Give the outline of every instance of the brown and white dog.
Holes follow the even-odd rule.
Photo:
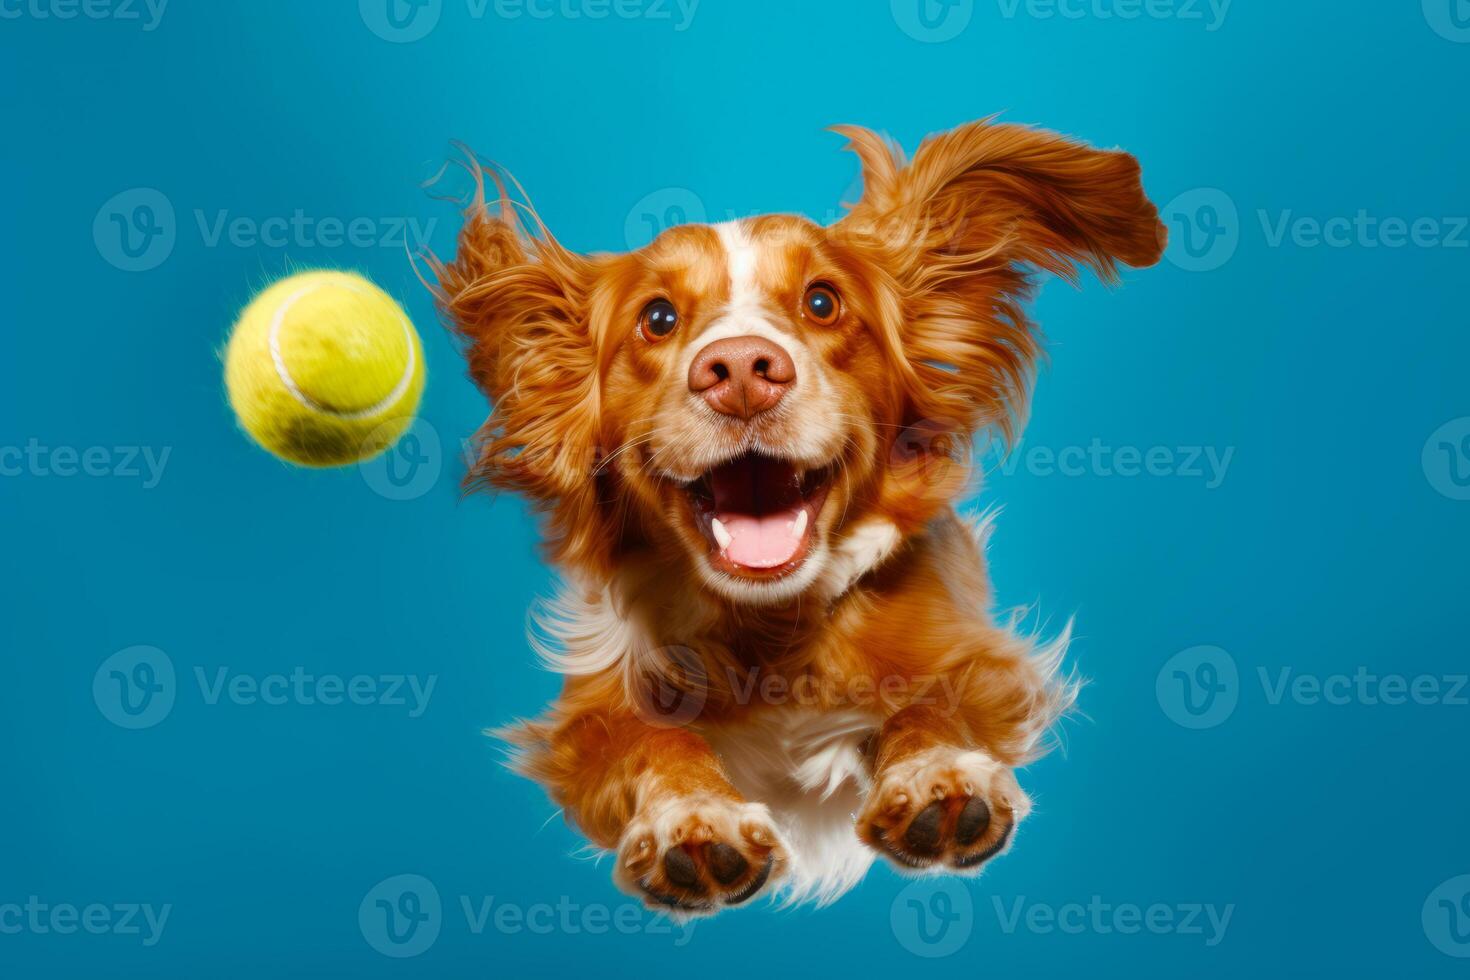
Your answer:
[[[1112,281],[1118,263],[1148,267],[1160,258],[1165,236],[1134,159],[1030,128],[979,121],[925,141],[911,160],[871,131],[841,126],[862,162],[863,198],[830,228],[787,214],[670,229],[632,254],[580,255],[563,248],[503,186],[493,208],[477,193],[451,264],[436,266],[440,306],[465,340],[471,375],[493,403],[472,480],[524,493],[544,512],[548,549],[567,586],[540,614],[533,640],[546,662],[567,676],[562,695],[543,718],[508,728],[519,769],[541,782],[595,846],[616,851],[615,881],[652,905],[695,914],[742,903],[770,885],[796,900],[830,901],[859,881],[878,854],[905,868],[972,874],[1007,847],[1031,804],[1012,771],[1041,752],[1049,726],[1070,706],[1076,689],[1058,670],[1066,639],[1041,646],[994,617],[978,529],[956,515],[973,434],[991,428],[1010,438],[1023,416],[1041,344],[1024,310],[1037,270],[1074,278],[1079,264]]]

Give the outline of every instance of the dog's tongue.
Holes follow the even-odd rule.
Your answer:
[[[759,516],[735,513],[718,514],[718,518],[729,536],[729,543],[722,549],[729,559],[748,568],[774,568],[789,562],[795,555],[803,539],[805,528],[805,511],[799,506],[790,510]]]
[[[717,542],[729,560],[750,568],[773,568],[784,564],[794,557],[805,536],[807,519],[795,470],[786,462],[757,456],[746,456],[713,471],[711,482],[715,516],[724,531],[716,530]]]

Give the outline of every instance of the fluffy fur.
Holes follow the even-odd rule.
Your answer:
[[[564,591],[536,614],[533,642],[544,661],[567,677],[562,695],[541,718],[507,728],[520,770],[541,782],[595,846],[616,851],[615,881],[652,905],[690,914],[713,912],[784,884],[788,898],[830,901],[857,882],[878,855],[904,869],[973,873],[1009,845],[1030,804],[1012,771],[1043,751],[1046,731],[1071,704],[1076,689],[1059,671],[1066,639],[1040,646],[993,616],[981,544],[952,508],[968,481],[971,437],[988,426],[1011,438],[1021,425],[1042,343],[1025,310],[1037,270],[1073,279],[1082,265],[1111,282],[1120,264],[1145,267],[1159,260],[1165,236],[1133,158],[1037,130],[982,120],[926,141],[911,160],[871,131],[841,126],[863,164],[864,196],[842,220],[825,229],[797,216],[766,216],[718,226],[677,226],[633,254],[580,256],[562,247],[492,171],[499,201],[486,202],[483,184],[467,212],[455,261],[435,267],[441,309],[463,336],[471,374],[493,404],[471,480],[525,494],[544,513],[548,556],[565,574]],[[779,346],[789,357],[794,383],[755,360],[751,384],[782,386],[777,403],[746,418],[699,395],[690,364],[717,340]],[[734,473],[761,497],[788,497],[792,557],[772,569],[734,560],[719,474]],[[661,336],[647,328],[653,301],[677,310],[677,327]],[[759,460],[780,462],[769,489]]]

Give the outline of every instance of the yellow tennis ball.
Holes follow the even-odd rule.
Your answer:
[[[231,404],[243,428],[265,449],[289,462],[316,467],[345,465],[373,457],[394,443],[411,424],[422,394],[425,376],[421,341],[402,308],[385,292],[358,274],[315,270],[286,277],[264,290],[241,312],[226,350],[225,382]]]

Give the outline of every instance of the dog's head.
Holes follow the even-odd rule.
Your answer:
[[[911,162],[873,132],[842,127],[863,163],[864,197],[830,228],[790,215],[671,228],[646,247],[628,254],[584,256],[566,250],[535,222],[531,233],[503,189],[494,210],[479,195],[467,215],[456,260],[438,271],[441,306],[466,339],[471,374],[493,402],[473,477],[527,494],[547,512],[553,559],[580,571],[607,574],[628,554],[646,552],[728,600],[769,605],[815,590],[840,591],[948,504],[964,485],[964,456],[975,431],[993,425],[1009,436],[1023,414],[1040,343],[1023,309],[1035,269],[1072,277],[1080,263],[1110,280],[1118,262],[1141,267],[1159,260],[1165,233],[1142,189],[1135,159],[1023,127],[979,122],[924,142]]]

